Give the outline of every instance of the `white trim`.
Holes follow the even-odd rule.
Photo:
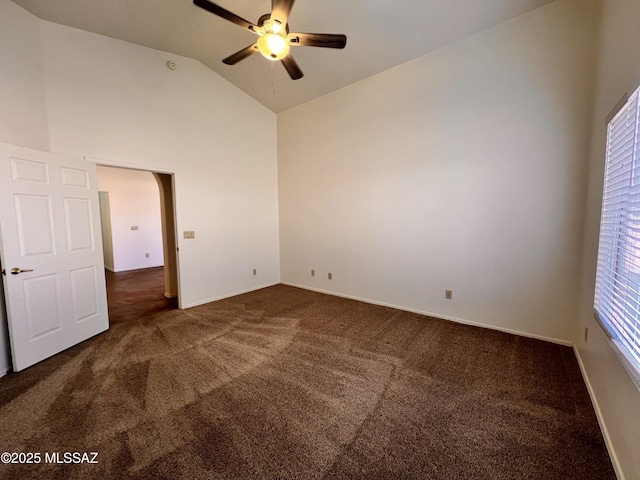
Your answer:
[[[177,170],[174,168],[169,168],[165,166],[160,166],[148,164],[143,164],[120,160],[112,160],[101,158],[88,156],[84,156],[84,160],[90,162],[94,163],[97,165],[105,166],[146,171],[151,172],[167,174],[176,174]]]
[[[576,345],[573,345],[574,352],[576,356],[580,370],[589,394],[596,416],[601,431],[615,472],[618,480],[625,480],[625,477],[616,454],[598,402],[585,368],[579,350]]]
[[[0,378],[4,377],[5,376],[11,371],[11,367],[8,366],[4,369],[0,369]]]
[[[247,293],[274,286],[282,283],[278,281],[273,283],[272,283],[254,287],[244,290],[226,294],[216,297],[192,303],[187,304],[180,308],[190,308],[221,300]]]
[[[144,270],[157,269],[162,268],[165,266],[163,265],[155,265],[157,266],[152,266],[146,267],[136,268],[125,270],[121,270],[115,271],[117,270],[111,270],[107,267],[104,268],[108,269],[114,273],[123,273],[139,271]]]
[[[326,290],[319,289],[287,282],[281,282],[282,284],[299,288],[359,301],[371,304],[383,306],[442,319],[458,323],[490,329],[525,337],[541,340],[565,346],[573,347],[573,343],[568,341],[520,331],[483,323],[421,310],[406,307],[359,297]]]
[[[611,338],[609,342],[611,346],[616,353],[620,361],[625,369],[627,373],[631,378],[636,387],[640,392],[640,371],[636,365],[634,359],[631,358],[631,355],[623,344],[616,339]]]

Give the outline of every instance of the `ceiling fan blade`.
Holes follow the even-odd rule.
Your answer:
[[[347,38],[346,35],[340,34],[328,34],[306,33],[291,33],[287,37],[291,45],[333,48],[341,49],[345,47],[347,42]]]
[[[303,77],[303,73],[297,63],[294,59],[291,54],[289,54],[281,60],[281,62],[291,78],[291,79],[295,80],[299,79]]]
[[[237,25],[254,33],[257,32],[258,27],[252,23],[225,9],[217,5],[206,0],[193,0],[194,4],[216,15]]]
[[[295,0],[272,0],[272,7],[270,19],[277,20],[284,26],[287,24],[289,15]]]
[[[257,43],[245,48],[237,52],[222,60],[224,64],[230,65],[234,65],[237,63],[253,54],[253,53],[258,51],[258,47]]]

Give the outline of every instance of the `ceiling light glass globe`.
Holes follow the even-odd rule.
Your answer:
[[[269,33],[262,36],[258,39],[258,48],[261,54],[266,58],[273,61],[280,60],[286,56],[289,52],[290,46],[286,38],[278,34]]]

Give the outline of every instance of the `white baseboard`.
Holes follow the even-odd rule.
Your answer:
[[[336,292],[319,289],[287,282],[281,282],[282,284],[303,289],[359,301],[371,304],[383,306],[442,319],[458,323],[490,329],[525,337],[537,339],[565,346],[573,347],[573,343],[565,340],[548,337],[543,336],[483,323],[421,310],[406,307],[359,297],[343,294]]]
[[[625,480],[620,464],[612,444],[610,436],[602,415],[598,402],[590,382],[585,368],[578,348],[574,344],[573,347],[580,369],[583,378],[590,396],[602,434],[618,480]]]
[[[6,376],[11,370],[11,368],[9,367],[7,367],[3,369],[0,369],[0,378]]]
[[[122,273],[131,272],[150,269],[154,269],[159,268],[165,266],[162,264],[160,265],[156,265],[142,266],[135,268],[127,269],[115,270],[105,266],[105,269],[109,270],[114,273]]]
[[[190,303],[180,307],[181,308],[189,308],[221,300],[235,296],[273,286],[280,284],[282,282],[277,282],[271,283],[259,286],[254,287],[244,290],[230,293],[208,299],[201,301]]]

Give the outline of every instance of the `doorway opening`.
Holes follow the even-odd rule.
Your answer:
[[[178,262],[177,253],[174,189],[173,174],[107,165],[97,165],[97,172],[107,293],[110,322],[115,323],[149,316],[156,312],[179,308]]]

